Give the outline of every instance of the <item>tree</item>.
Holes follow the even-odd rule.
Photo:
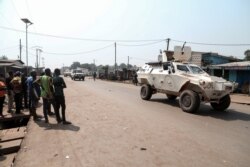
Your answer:
[[[73,62],[72,66],[71,64],[71,69],[76,69],[77,67],[81,67],[80,62]]]
[[[249,61],[250,61],[250,50],[249,49],[244,52],[245,57],[244,60]]]
[[[6,55],[2,55],[0,58],[2,60],[8,60],[8,57]]]
[[[128,66],[128,69],[131,69],[133,67],[130,63]]]
[[[96,71],[96,65],[92,63],[93,64],[89,64],[90,68],[89,70],[94,71]]]
[[[85,64],[81,64],[81,68],[85,68],[89,70],[91,70],[91,68],[89,64],[87,63],[83,63]]]
[[[127,65],[125,63],[121,63],[119,67],[122,69],[127,68]]]

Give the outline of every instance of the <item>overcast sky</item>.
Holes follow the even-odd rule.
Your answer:
[[[35,24],[28,27],[29,34],[28,38],[29,56],[29,65],[35,65],[35,46],[41,47],[43,51],[41,55],[44,59],[44,63],[46,67],[54,68],[71,65],[73,61],[78,61],[81,63],[93,63],[94,59],[97,65],[104,64],[113,65],[115,60],[115,53],[114,42],[117,41],[117,63],[127,63],[129,55],[131,64],[136,65],[140,65],[152,60],[156,60],[160,49],[166,49],[166,43],[164,39],[171,38],[170,45],[172,51],[175,45],[183,45],[183,43],[174,41],[174,40],[213,44],[250,44],[250,23],[249,19],[250,15],[250,0],[0,0],[0,56],[5,55],[10,59],[16,59],[19,54],[19,39],[21,39],[24,47],[22,53],[22,60],[26,62],[25,44],[26,40],[25,35],[25,25],[19,18],[27,18]],[[245,50],[250,49],[250,45],[233,47],[231,46],[197,45],[188,43],[186,45],[191,47],[193,51],[214,52],[227,56],[231,55],[243,59]]]

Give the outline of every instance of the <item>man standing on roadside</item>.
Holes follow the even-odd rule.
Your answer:
[[[94,81],[95,81],[97,73],[96,75],[96,71],[95,73],[94,71],[93,76]]]
[[[7,78],[6,79],[7,92],[8,98],[8,112],[11,113],[14,111],[12,110],[13,108],[14,94],[12,84],[10,83],[13,78],[14,75],[12,71],[9,71],[9,77]]]
[[[66,88],[66,85],[63,78],[61,77],[60,76],[60,71],[59,69],[55,69],[54,72],[53,82],[55,93],[54,91],[55,108],[55,112],[57,120],[58,123],[62,122],[64,124],[71,124],[71,122],[67,121],[66,122],[65,113],[66,107],[64,93],[63,89]],[[62,113],[62,118],[61,120],[60,113],[60,106],[62,109],[61,108]]]
[[[23,103],[21,107],[23,110],[24,108],[27,109],[29,108],[28,105],[29,107],[28,102],[28,97],[27,86],[26,82],[27,80],[27,76],[24,72],[21,76],[22,88],[22,102],[24,102],[24,106],[23,107]]]
[[[45,75],[41,76],[37,81],[34,81],[40,83],[41,89],[41,96],[43,100],[43,112],[45,120],[45,123],[49,123],[48,116],[48,111],[50,102],[48,101],[51,100],[53,97],[53,92],[51,91],[52,83],[52,78],[50,77],[51,75],[51,70],[48,68],[46,68],[45,71]]]
[[[4,118],[3,113],[3,106],[5,98],[5,96],[7,88],[5,83],[5,79],[3,75],[4,74],[0,74],[0,118]]]
[[[39,98],[39,92],[37,92],[37,88],[38,86],[40,90],[40,85],[39,87],[38,83],[34,82],[36,79],[36,71],[32,71],[30,74],[30,78],[29,76],[26,82],[28,90],[29,103],[29,107],[30,113],[33,117],[34,122],[35,121],[39,121],[40,120],[37,115],[36,110],[37,105]]]
[[[22,101],[22,90],[23,92],[22,87],[21,77],[21,73],[20,71],[16,71],[14,77],[11,81],[12,82],[10,82],[13,88],[14,96],[15,103],[16,107],[16,112],[14,113],[19,114],[21,113]]]

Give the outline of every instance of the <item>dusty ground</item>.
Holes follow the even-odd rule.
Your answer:
[[[69,121],[72,121],[73,125],[57,125],[54,117],[50,117],[50,124],[48,125],[43,122],[36,123],[31,120],[28,126],[28,133],[22,145],[22,148],[17,157],[15,167],[43,167],[47,166],[54,167],[119,167],[131,167],[146,166],[150,167],[159,166],[235,166],[249,166],[250,162],[250,106],[236,104],[232,104],[228,113],[219,113],[212,110],[210,106],[206,105],[202,105],[199,114],[190,114],[182,112],[179,108],[178,101],[172,102],[168,101],[164,95],[154,95],[151,101],[144,101],[140,99],[139,94],[140,88],[132,85],[90,80],[82,81],[71,81],[68,77],[66,80],[68,87],[65,91],[67,104],[67,117]],[[38,108],[38,112],[42,115],[42,108]]]

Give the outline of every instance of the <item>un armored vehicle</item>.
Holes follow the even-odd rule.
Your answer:
[[[165,93],[169,100],[174,100],[179,96],[179,104],[181,109],[186,112],[193,113],[199,110],[200,102],[209,102],[214,110],[223,111],[229,107],[231,102],[230,98],[230,94],[234,89],[236,85],[235,84],[224,79],[219,77],[211,76],[198,66],[197,65],[178,62],[172,61],[166,61],[163,56],[163,61],[159,62],[155,62],[147,63],[137,72],[138,78],[138,83],[142,85],[140,91],[140,95],[143,100],[150,100],[151,96],[156,93]]]

